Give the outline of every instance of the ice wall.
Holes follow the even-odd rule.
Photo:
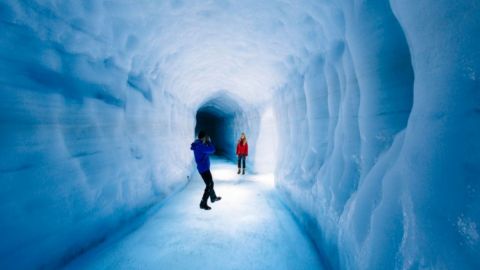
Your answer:
[[[127,27],[111,16],[116,16],[98,9],[96,1],[74,3],[21,1],[1,1],[0,6],[0,99],[0,143],[2,151],[0,158],[0,239],[0,269],[57,268],[72,257],[103,239],[110,230],[143,211],[186,183],[192,168],[189,147],[195,122],[193,109],[170,93],[159,88],[158,82],[138,57],[136,36],[124,36]],[[114,20],[119,26],[112,25]]]
[[[276,186],[317,244],[331,268],[348,269],[480,269],[477,255],[480,251],[479,150],[479,48],[480,6],[474,1],[395,1],[365,0],[313,1],[309,0],[275,1],[243,0],[179,1],[124,0],[116,1],[23,1],[5,0],[0,3],[0,130],[1,157],[0,236],[0,268],[55,268],[108,235],[110,230],[160,200],[185,183],[192,168],[189,144],[194,138],[196,113],[202,111],[223,122],[224,132],[217,132],[218,144],[228,153],[241,132],[247,132],[250,147],[249,168],[256,171],[276,170]]]
[[[277,186],[285,195],[297,215],[310,230],[332,267],[347,269],[478,269],[480,262],[476,255],[480,251],[478,181],[480,162],[478,136],[480,131],[478,64],[480,38],[473,34],[480,30],[479,12],[480,6],[471,1],[448,2],[444,1],[390,1],[343,1],[337,5],[325,5],[331,15],[322,18],[322,29],[326,39],[325,50],[309,62],[304,62],[291,73],[289,82],[282,87],[274,101],[278,122],[281,148],[279,154],[281,159],[277,168]]]
[[[285,68],[281,63],[288,55],[301,53],[300,46],[294,43],[286,44],[282,35],[271,38],[271,29],[285,27],[270,11],[270,4],[252,1],[243,5],[225,2],[141,1],[7,1],[0,2],[0,72],[1,94],[0,111],[2,155],[0,169],[1,180],[0,265],[1,269],[55,268],[104,239],[110,231],[183,185],[193,168],[189,145],[194,138],[195,116],[197,110],[217,96],[223,97],[215,103],[226,105],[223,90],[231,94],[242,110],[233,112],[233,133],[235,140],[244,130],[254,146],[257,135],[259,119],[256,106],[266,103],[283,78]],[[234,10],[240,16],[232,21],[229,15]],[[251,25],[242,23],[248,18],[252,21]],[[276,52],[275,57],[269,52],[273,48]]]

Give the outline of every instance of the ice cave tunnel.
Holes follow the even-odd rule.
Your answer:
[[[480,269],[480,0],[241,0],[1,0],[0,11],[0,269],[275,269]],[[204,185],[196,170],[190,146],[200,128],[208,131],[218,151],[211,159],[215,190],[224,197],[207,212],[197,208]],[[250,149],[246,175],[237,175],[235,146],[241,132],[246,132]]]

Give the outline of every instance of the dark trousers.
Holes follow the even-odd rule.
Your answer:
[[[214,189],[214,185],[212,175],[209,169],[205,172],[201,173],[200,174],[205,183],[206,187],[203,194],[201,203],[207,203],[208,197],[210,197],[211,201],[215,200],[217,196],[216,195]]]
[[[241,164],[242,166],[243,164],[243,169],[247,168],[246,167],[246,156],[244,155],[238,155],[238,167],[239,169],[242,168]]]

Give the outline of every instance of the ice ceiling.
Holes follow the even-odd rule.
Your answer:
[[[146,88],[142,83],[147,84],[156,91],[163,89],[170,92],[186,104],[194,107],[202,102],[202,99],[220,90],[226,90],[254,104],[259,104],[271,98],[273,92],[285,83],[292,68],[301,68],[310,57],[324,49],[325,40],[322,33],[322,27],[319,21],[323,15],[322,9],[324,5],[313,1],[276,2],[266,1],[142,1],[85,1],[73,3],[61,3],[57,1],[44,2],[40,4],[30,0],[30,4],[11,4],[18,6],[19,16],[24,18],[32,16],[34,18],[25,22],[44,38],[60,43],[69,53],[84,54],[96,59],[105,58],[111,64],[128,71],[131,84]],[[69,32],[72,28],[79,31],[74,36]],[[60,20],[55,25],[49,24],[54,20]]]
[[[202,97],[194,93],[202,93],[203,98],[216,90],[224,89],[243,99],[255,104],[263,103],[270,98],[275,90],[285,83],[288,73],[294,64],[295,59],[304,59],[321,49],[321,40],[317,31],[319,24],[314,17],[319,15],[320,6],[298,0],[294,3],[274,3],[267,1],[199,1],[194,3],[179,1],[177,2],[165,2],[160,5],[154,5],[149,9],[153,14],[145,19],[140,19],[143,27],[153,28],[151,36],[144,41],[150,43],[149,64],[161,70],[166,89],[171,89],[182,100],[189,104],[197,105]]]
[[[389,0],[322,0],[230,1],[212,0],[158,1],[152,0],[120,1],[5,0],[0,3],[0,145],[3,153],[0,158],[1,191],[0,202],[0,268],[57,268],[102,239],[111,231],[184,185],[193,169],[189,146],[194,137],[197,112],[206,113],[207,122],[216,121],[220,146],[228,152],[241,132],[246,132],[251,146],[248,168],[258,171],[275,171],[275,185],[333,269],[480,269],[480,211],[480,143],[479,84],[480,4],[471,0]]]

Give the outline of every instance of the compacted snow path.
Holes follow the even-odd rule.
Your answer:
[[[321,263],[314,246],[301,230],[289,212],[277,199],[273,187],[273,177],[269,175],[237,175],[235,165],[222,159],[212,159],[212,169],[217,195],[224,197],[221,201],[211,204],[213,210],[207,211],[201,210],[198,205],[204,186],[203,182],[197,174],[186,188],[171,197],[131,232],[114,237],[98,247],[79,257],[70,264],[66,269],[321,269]]]

